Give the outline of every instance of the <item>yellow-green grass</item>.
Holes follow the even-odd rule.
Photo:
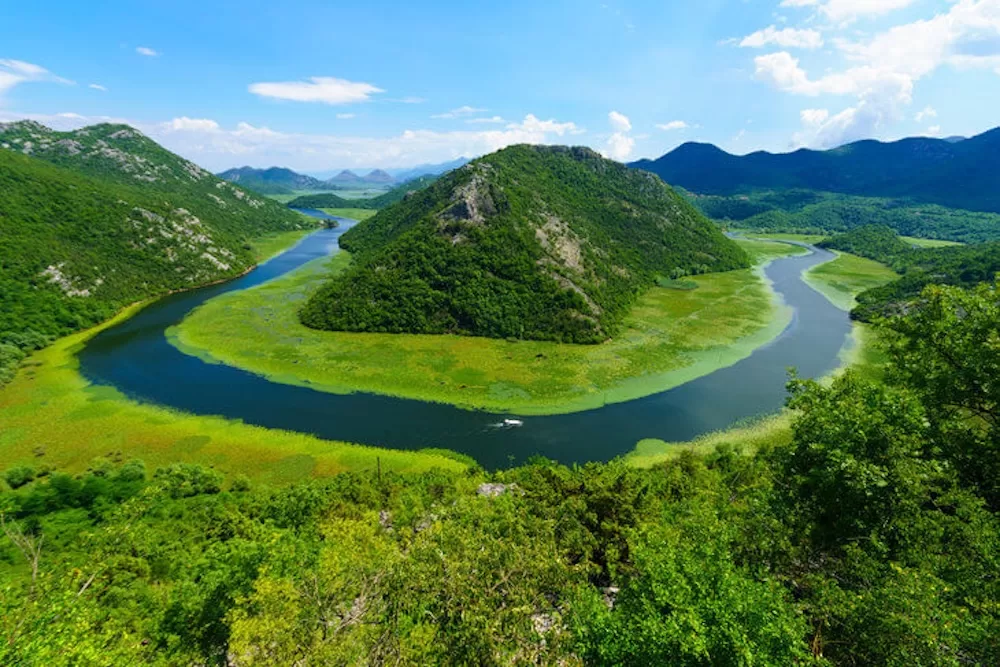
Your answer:
[[[727,444],[735,446],[743,453],[752,453],[762,446],[782,446],[791,442],[792,435],[791,424],[791,411],[785,410],[780,413],[763,417],[744,424],[740,424],[728,429],[703,435],[690,441],[680,442],[667,442],[657,439],[646,439],[639,442],[633,451],[626,455],[625,460],[627,464],[641,468],[647,468],[676,458],[686,451],[701,455],[711,453],[721,445]]]
[[[806,234],[757,232],[753,230],[743,230],[741,233],[749,238],[754,238],[767,239],[779,241],[792,241],[813,244],[828,238],[828,235]]]
[[[922,248],[935,248],[964,245],[960,242],[941,240],[904,236],[900,239],[914,246]]]
[[[320,210],[330,215],[362,221],[375,215],[378,211],[370,209],[348,208],[324,208]]]
[[[377,334],[317,331],[302,326],[297,312],[305,300],[331,273],[346,267],[351,258],[343,252],[332,259],[318,260],[283,278],[249,290],[223,295],[204,304],[167,335],[179,349],[209,361],[241,367],[276,381],[337,393],[359,391],[452,404],[462,407],[523,414],[557,414],[585,410],[661,392],[741,360],[779,334],[791,319],[789,309],[778,303],[760,268],[692,277],[698,288],[688,291],[654,287],[639,300],[616,338],[600,345],[576,345],[531,341],[518,342],[461,336]],[[789,245],[757,241],[747,245],[758,258],[799,252]]]
[[[423,471],[434,467],[459,471],[466,465],[439,452],[403,452],[322,440],[308,435],[261,428],[222,418],[197,416],[132,401],[113,388],[92,385],[79,374],[75,353],[96,333],[131,316],[145,304],[131,307],[110,321],[88,331],[74,334],[31,356],[12,383],[0,390],[0,469],[23,463],[39,467],[45,465],[72,472],[84,470],[95,457],[113,455],[144,460],[151,467],[182,461],[210,465],[228,475],[242,474],[268,483],[282,484],[313,476],[325,476],[348,470],[383,468],[404,471]]]
[[[287,249],[309,234],[317,230],[315,228],[277,233],[259,238],[251,242],[252,250],[256,260],[259,263],[271,258]]]
[[[856,305],[855,296],[865,290],[883,285],[898,278],[898,274],[878,262],[845,253],[839,253],[835,260],[814,267],[806,272],[804,276],[805,281],[820,292],[838,308],[849,311]]]

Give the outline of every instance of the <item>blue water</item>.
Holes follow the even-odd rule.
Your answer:
[[[778,259],[765,270],[776,290],[795,313],[792,322],[776,340],[734,365],[665,392],[636,400],[569,415],[522,417],[523,427],[496,428],[508,415],[463,410],[446,405],[367,394],[336,395],[278,383],[232,367],[210,364],[182,353],[167,342],[164,330],[180,322],[192,309],[220,294],[259,285],[337,250],[339,236],[355,222],[339,218],[340,227],[316,232],[288,251],[232,282],[168,296],[90,340],[79,354],[81,373],[96,385],[112,385],[135,400],[167,406],[195,414],[223,416],[266,427],[298,431],[329,439],[401,449],[445,448],[468,454],[490,469],[515,464],[537,454],[566,463],[607,460],[630,451],[640,439],[686,440],[751,417],[778,410],[784,404],[788,368],[793,366],[802,377],[819,377],[834,369],[851,326],[847,315],[801,280],[803,270],[833,258],[827,251],[811,248],[811,255]]]

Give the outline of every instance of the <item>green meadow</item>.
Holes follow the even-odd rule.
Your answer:
[[[277,381],[337,393],[360,391],[453,404],[462,407],[531,414],[569,413],[658,393],[739,361],[780,333],[791,314],[778,304],[760,268],[692,277],[696,289],[651,288],[636,305],[618,337],[600,345],[575,345],[533,341],[511,341],[460,336],[376,334],[318,331],[304,327],[298,320],[298,308],[331,272],[346,268],[351,257],[344,252],[333,258],[318,260],[290,275],[252,289],[223,296],[206,303],[168,334],[178,348],[207,360],[240,367]],[[796,247],[765,241],[743,241],[744,246],[760,264],[778,256],[800,252]]]
[[[371,209],[349,208],[322,208],[321,211],[331,215],[362,221],[375,215],[379,211]]]
[[[849,311],[856,305],[855,296],[863,291],[883,285],[899,277],[897,273],[884,265],[869,259],[838,252],[838,259],[815,267],[805,273],[804,278],[806,282],[819,291],[837,307]]]
[[[901,236],[900,239],[914,246],[921,248],[936,248],[963,245],[961,242],[911,237],[905,236]]]

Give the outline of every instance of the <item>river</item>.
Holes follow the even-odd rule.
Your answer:
[[[165,297],[91,339],[79,354],[81,373],[94,384],[114,386],[134,400],[166,406],[201,415],[218,415],[261,426],[313,434],[321,438],[401,449],[444,448],[470,455],[488,469],[522,462],[533,455],[542,455],[567,464],[608,460],[631,450],[640,439],[687,440],[754,416],[776,411],[784,404],[788,368],[795,367],[801,377],[819,377],[834,369],[851,327],[848,316],[801,280],[804,270],[833,258],[829,252],[811,247],[809,255],[777,259],[765,271],[784,301],[795,310],[792,321],[779,337],[738,363],[657,395],[574,414],[524,417],[521,427],[497,428],[510,415],[464,410],[447,405],[361,393],[338,395],[277,383],[237,368],[208,363],[180,352],[166,341],[165,330],[181,321],[190,311],[214,296],[259,285],[337,250],[339,236],[355,222],[341,219],[339,228],[317,231],[292,248],[233,281]]]

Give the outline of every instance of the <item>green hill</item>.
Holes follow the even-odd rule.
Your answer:
[[[375,197],[359,199],[346,199],[332,193],[323,193],[311,195],[304,195],[292,200],[287,204],[291,208],[358,208],[374,210],[379,210],[402,200],[409,194],[425,188],[438,180],[441,176],[433,175],[424,175],[399,185],[384,193]]]
[[[743,251],[656,176],[612,162],[585,148],[520,146],[513,146],[470,163],[355,227],[341,238],[341,246],[355,254],[355,265],[314,294],[301,313],[302,322],[314,328],[374,332],[447,333],[594,343],[612,335],[638,295],[660,276],[728,270],[750,265]]]
[[[247,166],[227,170],[217,175],[221,178],[262,194],[272,195],[277,194],[291,194],[296,191],[303,190],[320,190],[324,188],[324,183],[318,179],[295,172],[289,169],[276,167],[265,169],[257,169]]]
[[[827,151],[801,150],[785,154],[774,154],[761,151],[742,156],[733,155],[709,144],[688,143],[655,160],[641,160],[629,165],[655,173],[668,182],[700,194],[729,195],[764,190],[806,189],[872,197],[891,197],[977,211],[1000,212],[1000,127],[972,138],[956,141],[952,139],[912,138],[886,143],[870,140],[860,141]]]
[[[0,381],[24,349],[42,345],[46,340],[101,321],[128,304],[150,296],[239,275],[256,263],[250,242],[265,235],[310,227],[314,223],[278,205],[219,179],[166,150],[128,126],[101,125],[66,133],[54,132],[34,122],[0,125],[0,178]]]

